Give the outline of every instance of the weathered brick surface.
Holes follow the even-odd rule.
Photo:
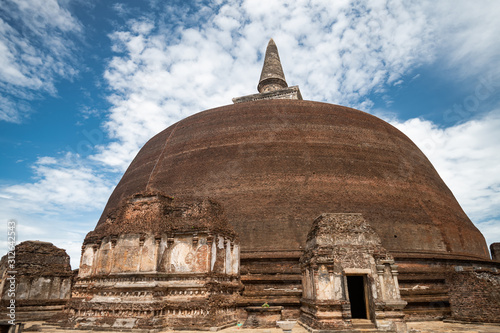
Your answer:
[[[345,107],[323,103],[295,100],[264,100],[252,102],[235,104],[201,112],[178,122],[154,137],[141,149],[111,196],[96,230],[104,226],[108,217],[120,204],[121,200],[145,189],[153,189],[176,197],[210,197],[222,204],[229,220],[240,238],[243,252],[256,251],[298,251],[305,246],[306,237],[314,218],[325,212],[361,212],[380,236],[385,247],[393,253],[410,253],[425,258],[438,254],[448,257],[459,255],[464,258],[490,259],[484,238],[465,214],[449,190],[421,151],[401,132],[386,122],[366,113]]]
[[[281,265],[282,259],[292,254],[298,259],[306,246],[306,237],[314,217],[326,212],[359,212],[368,220],[384,246],[393,256],[410,256],[415,259],[430,260],[429,269],[434,269],[432,261],[438,258],[450,260],[490,260],[484,238],[462,210],[450,191],[424,155],[411,140],[393,126],[367,113],[341,106],[302,100],[298,87],[287,87],[276,46],[271,39],[266,54],[266,58],[258,88],[260,93],[234,99],[235,104],[201,112],[180,121],[153,137],[139,152],[111,196],[94,232],[87,236],[86,243],[92,243],[124,233],[138,234],[147,229],[151,234],[150,240],[145,236],[145,247],[154,239],[163,248],[161,233],[166,230],[170,232],[195,228],[208,216],[203,208],[197,213],[198,204],[188,209],[195,211],[194,219],[178,219],[175,214],[165,218],[179,199],[185,197],[212,198],[223,205],[228,220],[240,238],[242,254],[246,256],[242,263],[242,279],[248,287],[238,303],[240,307],[264,301],[290,307],[291,313],[298,313],[299,293],[297,274],[298,260]],[[164,197],[154,202],[137,202],[128,207],[119,207],[124,200],[140,192],[164,193]],[[190,253],[182,243],[175,251],[189,265],[200,258],[200,267],[204,266],[203,255],[195,248]],[[213,271],[220,272],[229,264],[222,261],[223,253],[214,254],[216,242],[212,242]],[[128,272],[137,264],[132,261],[124,264]],[[92,249],[88,248],[84,258],[93,258]],[[154,267],[154,262],[148,262],[140,267]],[[154,256],[150,250],[144,255],[146,259]],[[167,257],[157,265],[162,270]],[[276,282],[276,277],[284,279],[280,286]],[[102,268],[111,264],[102,259]],[[110,248],[102,248],[102,253],[110,253]],[[134,255],[117,255],[120,259]],[[174,260],[174,266],[185,267]],[[323,268],[321,277],[328,276]]]
[[[208,199],[173,198],[158,192],[150,191],[138,193],[124,200],[120,206],[109,214],[106,222],[87,235],[83,246],[79,273],[72,290],[72,301],[67,305],[68,318],[61,318],[63,324],[74,327],[153,328],[173,327],[179,329],[191,328],[202,329],[225,326],[236,321],[236,299],[241,286],[239,275],[239,246],[236,235],[225,219],[221,205]]]
[[[149,191],[140,191],[122,200],[118,206],[107,214],[105,223],[98,224],[94,231],[89,232],[85,239],[84,244],[95,242],[101,240],[105,237],[126,234],[137,234],[150,232],[156,235],[177,232],[189,232],[195,229],[200,230],[205,229],[215,233],[223,233],[234,239],[236,235],[232,228],[228,224],[222,207],[219,203],[207,198],[201,199],[172,197],[160,191],[151,190]]]
[[[0,283],[3,287],[0,304],[0,317],[8,319],[6,313],[11,312],[7,308],[11,301],[15,300],[16,319],[26,321],[47,319],[59,311],[69,301],[73,275],[70,265],[70,258],[64,249],[60,249],[51,243],[38,241],[25,241],[15,246],[15,270],[9,266],[9,256],[5,255],[0,261]]]
[[[500,272],[491,271],[485,270],[481,271],[477,271],[466,271],[456,272],[451,275],[449,279],[450,285],[450,299],[452,315],[452,319],[475,322],[481,322],[500,323]]]
[[[70,264],[70,258],[64,249],[58,248],[51,243],[39,241],[25,241],[15,246],[15,269],[20,276],[40,277],[41,276],[62,276],[64,277],[72,275]],[[6,254],[0,261],[0,266],[2,271],[7,269],[8,256]]]

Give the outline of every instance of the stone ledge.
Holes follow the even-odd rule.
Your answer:
[[[280,99],[301,100],[303,99],[298,86],[287,87],[283,89],[267,92],[249,95],[233,98],[232,100],[234,104],[246,102],[250,102],[259,100]]]

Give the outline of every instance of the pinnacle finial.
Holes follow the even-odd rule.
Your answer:
[[[269,41],[266,51],[265,57],[260,79],[258,86],[258,91],[261,93],[273,91],[283,89],[288,87],[283,71],[281,64],[277,47],[275,43],[272,38]]]

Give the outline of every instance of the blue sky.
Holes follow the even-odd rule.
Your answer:
[[[496,1],[319,1],[250,0],[228,1],[191,1],[3,0],[0,12],[0,220],[18,220],[18,241],[33,239],[49,241],[67,250],[72,258],[72,267],[77,268],[83,238],[95,225],[111,192],[135,154],[149,138],[176,121],[202,110],[232,103],[230,98],[255,93],[267,41],[272,37],[277,42],[288,85],[299,85],[305,99],[345,105],[375,114],[402,130],[424,151],[472,220],[484,234],[489,244],[500,239],[500,45],[500,2]],[[6,252],[6,237],[0,237],[0,251]]]

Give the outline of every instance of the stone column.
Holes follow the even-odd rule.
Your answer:
[[[232,258],[231,247],[231,241],[228,239],[226,239],[225,242],[225,273],[229,275],[231,274],[232,268],[232,263],[231,256]]]
[[[392,276],[393,277],[394,285],[396,296],[397,299],[400,299],[400,291],[398,281],[398,274],[399,276],[398,269],[398,265],[392,264],[391,266],[390,264]]]
[[[161,238],[160,236],[156,236],[155,239],[155,245],[154,258],[155,262],[154,271],[157,272],[158,272],[159,265],[160,261],[160,254]]]
[[[385,290],[384,275],[385,265],[381,264],[377,264],[379,265],[376,265],[377,273],[379,280],[381,292],[381,299],[385,299]]]
[[[164,263],[165,266],[166,264],[165,271],[167,272],[171,272],[170,265],[171,267],[171,248],[173,247],[174,241],[174,235],[168,235],[167,240],[167,246],[165,250],[166,252],[166,256],[164,256],[166,260]]]
[[[214,236],[212,235],[208,235],[207,238],[207,243],[209,251],[209,260],[207,260],[208,264],[207,272],[209,272],[213,271],[214,263],[215,265],[216,255],[216,246],[214,240]]]
[[[346,300],[346,296],[344,284],[344,278],[342,274],[336,273],[334,275],[334,299],[341,300]]]
[[[96,274],[98,259],[100,251],[99,251],[101,243],[101,241],[100,241],[96,244],[95,244],[92,246],[93,250],[93,255],[94,253],[92,260],[93,258],[92,263],[91,274],[94,275]]]
[[[110,248],[109,255],[110,257],[108,261],[109,267],[107,268],[107,272],[110,273],[111,273],[113,266],[114,268],[115,254],[115,249],[117,242],[117,237],[111,237],[110,240]]]
[[[312,299],[316,299],[317,297],[317,287],[316,287],[318,282],[317,279],[317,275],[315,271],[317,270],[318,266],[314,264],[313,263],[310,267],[311,280],[312,288]]]
[[[139,238],[139,252],[140,252],[138,256],[137,272],[140,272],[143,258],[143,252],[145,240],[145,235],[140,235]]]
[[[232,274],[234,275],[238,275],[239,273],[239,245],[234,242],[232,242],[232,256],[233,260],[232,265]]]

